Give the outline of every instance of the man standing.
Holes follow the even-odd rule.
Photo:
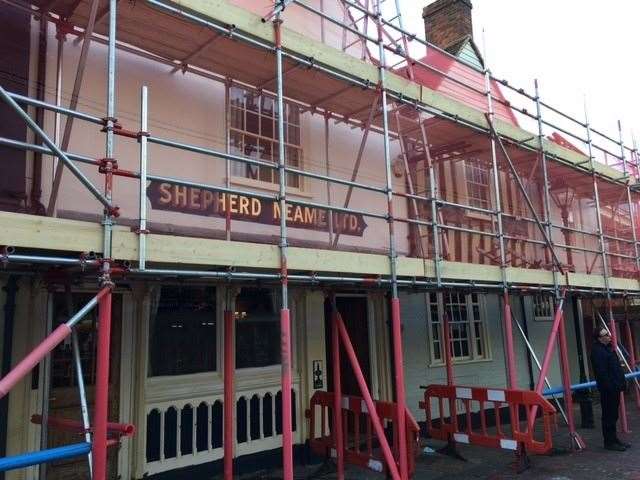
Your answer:
[[[626,382],[623,369],[620,364],[618,357],[611,344],[610,332],[605,328],[599,328],[594,333],[594,341],[591,352],[591,360],[601,401],[602,419],[602,428],[605,450],[624,451],[632,445],[619,441],[616,432],[616,425],[618,418],[620,395],[626,388]]]

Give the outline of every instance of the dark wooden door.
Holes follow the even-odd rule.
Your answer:
[[[76,373],[74,367],[70,336],[65,342],[54,350],[51,357],[51,386],[49,400],[49,416],[82,421]],[[76,326],[83,374],[90,414],[90,422],[93,422],[93,404],[95,396],[96,348],[98,321],[98,307]],[[121,349],[122,303],[121,295],[113,294],[110,355],[109,394],[109,421],[118,422],[119,404],[119,381]],[[89,478],[87,457],[79,457],[51,463],[47,465],[47,480],[72,480]],[[49,429],[47,439],[49,448],[61,446],[84,441],[84,436],[76,434]],[[53,298],[53,329],[69,318],[67,296],[63,293],[54,293]],[[108,479],[117,479],[117,448],[110,448],[108,454]],[[76,312],[91,299],[94,294],[72,293],[73,311]]]
[[[358,296],[338,296],[336,300],[337,308],[341,315],[369,389],[371,389],[371,372],[367,302],[367,298]],[[343,347],[341,345],[341,388],[344,395],[362,396],[356,378],[354,371]],[[326,301],[325,306],[325,324],[327,360],[326,358],[328,391],[333,391],[332,347],[331,337],[332,333],[331,311],[330,306]]]

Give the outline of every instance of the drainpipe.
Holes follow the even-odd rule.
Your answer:
[[[581,327],[581,322],[582,316],[578,298],[574,296],[572,299],[572,310],[575,333],[576,345],[576,350],[578,359],[580,383],[584,383],[588,381],[584,364],[584,352],[582,342],[583,329]],[[593,429],[595,427],[594,422],[594,416],[590,390],[588,389],[575,392],[574,397],[578,402],[580,406],[581,416],[581,428]]]
[[[36,86],[37,84],[36,96],[38,100],[45,101],[47,42],[47,33],[48,22],[46,16],[42,15],[39,25],[38,44],[37,77]],[[29,212],[38,215],[45,215],[46,210],[44,206],[41,202],[42,192],[42,168],[43,162],[42,157],[42,153],[34,152],[33,159],[33,172],[30,193]],[[36,123],[42,128],[44,128],[44,108],[36,108]],[[36,139],[36,142],[40,140]]]
[[[8,279],[6,286],[2,288],[6,294],[6,298],[4,308],[4,329],[2,333],[3,342],[2,357],[0,365],[0,378],[4,378],[8,374],[11,369],[12,347],[13,332],[16,301],[16,296],[18,289],[17,281],[18,277],[12,274]],[[9,394],[0,399],[0,458],[5,457],[7,453],[8,419]],[[4,480],[5,477],[4,472],[0,472],[0,480]]]
[[[530,341],[528,329],[527,314],[525,301],[525,297],[523,295],[519,295],[520,303],[522,319],[523,319],[522,324],[524,334],[527,340]],[[534,390],[535,386],[535,382],[533,369],[532,362],[531,353],[528,348],[526,349],[527,355],[527,364],[529,379],[529,389]]]

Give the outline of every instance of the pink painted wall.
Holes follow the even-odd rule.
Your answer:
[[[117,65],[116,116],[124,128],[137,131],[139,127],[140,89],[144,83],[149,87],[149,128],[152,135],[223,151],[225,147],[225,90],[223,84],[188,73],[171,73],[171,68],[119,51]],[[149,144],[149,173],[221,186],[225,184],[225,162],[219,159]],[[94,43],[90,51],[83,87],[80,94],[79,109],[101,117],[105,115],[106,69],[106,48]],[[331,124],[330,128],[329,167],[331,175],[346,179],[350,178],[362,133],[347,126]],[[220,236],[225,226],[225,219],[150,209],[148,217],[151,227],[160,225],[165,232],[199,229],[201,236]],[[65,171],[57,207],[58,216],[77,218],[99,218],[102,208],[69,172]],[[324,118],[306,113],[301,116],[301,137],[304,169],[326,174],[326,163],[324,145]],[[75,121],[69,151],[97,158],[104,157],[105,137],[96,125]],[[385,183],[382,136],[374,133],[369,136],[358,180],[382,187]],[[384,220],[364,218],[368,225],[362,237],[342,235],[339,243],[351,248],[380,250],[388,247],[388,227]],[[121,222],[138,220],[138,181],[116,177],[113,197],[123,212]],[[248,235],[263,235],[262,241],[275,242],[280,229],[276,226],[233,220],[231,238],[246,239]],[[138,171],[139,167],[138,143],[134,140],[116,136],[115,153],[120,168]],[[68,105],[80,48],[68,40],[65,44],[63,79],[63,103]],[[386,214],[386,200],[383,194],[355,190],[350,204],[352,208]],[[302,190],[290,192],[290,197],[321,204],[327,202],[326,182],[305,178]],[[240,190],[277,194],[277,185],[232,176],[231,186]],[[55,43],[52,28],[48,55],[47,100],[55,103]],[[328,243],[328,232],[291,228],[289,233],[293,241]],[[48,204],[52,180],[52,163],[44,164],[43,203]],[[400,253],[408,251],[406,224],[398,224],[397,235]],[[332,204],[342,206],[346,193],[346,187],[331,186]],[[80,165],[81,170],[102,189],[103,178],[92,166]],[[406,202],[398,198],[395,207],[398,216],[406,217]],[[46,119],[46,129],[53,133],[53,115],[49,113]],[[404,179],[396,177],[394,188],[404,191]],[[393,155],[397,155],[397,145],[393,145]]]

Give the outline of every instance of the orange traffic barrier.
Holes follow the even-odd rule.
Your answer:
[[[524,453],[546,454],[552,450],[552,427],[555,423],[555,408],[541,395],[534,391],[524,390],[499,389],[450,385],[430,385],[425,389],[424,400],[419,406],[426,410],[427,428],[431,437],[450,442],[471,444],[516,451],[522,449]],[[507,432],[501,422],[501,409],[506,407],[509,412],[511,427]],[[495,419],[496,429],[491,431],[487,427],[487,412],[492,412]],[[534,406],[539,414],[532,422],[530,416]],[[479,427],[474,428],[473,416],[479,417]],[[445,415],[445,403],[455,415]],[[523,409],[527,414],[520,422],[520,414]],[[438,406],[435,414],[433,403]]]
[[[365,403],[362,398],[353,396],[342,396],[342,409],[344,462],[379,472],[387,472],[387,467],[378,445],[378,441]],[[336,443],[330,423],[334,420],[332,412],[334,397],[333,393],[321,391],[316,391],[310,401],[310,408],[305,412],[310,424],[310,446],[315,455],[337,457]],[[399,466],[399,451],[396,404],[392,402],[375,401],[376,410],[384,426],[387,438],[392,448],[395,462]],[[408,467],[411,475],[415,469],[415,458],[418,452],[419,427],[408,411],[406,417]]]

